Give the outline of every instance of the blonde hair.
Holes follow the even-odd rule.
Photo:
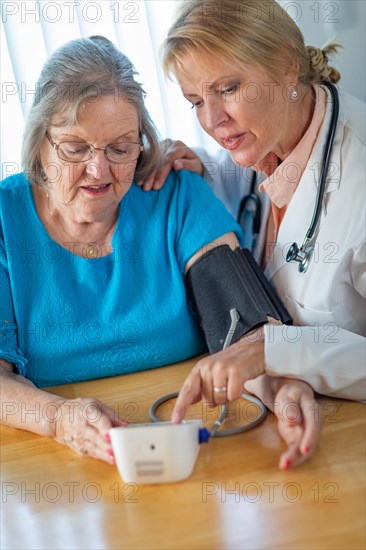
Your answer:
[[[101,36],[94,36],[87,38],[82,38],[70,41],[54,52],[46,62],[37,83],[36,94],[26,122],[22,150],[22,159],[29,182],[42,186],[45,180],[45,175],[39,160],[39,150],[48,128],[56,115],[60,121],[59,125],[73,125],[77,120],[78,113],[85,100],[96,99],[108,95],[131,102],[137,108],[140,124],[140,138],[145,148],[138,158],[135,173],[135,179],[142,179],[156,169],[160,156],[158,133],[144,105],[145,93],[141,85],[135,78],[136,72],[130,60],[107,39]]]
[[[297,62],[299,70],[299,82],[306,84],[314,84],[323,81],[335,83],[340,80],[340,74],[335,68],[328,66],[328,55],[336,52],[340,45],[335,43],[329,43],[322,49],[311,46],[305,46],[303,35],[294,21],[275,0],[184,0],[181,5],[174,21],[162,46],[163,69],[166,76],[176,73],[182,65],[187,54],[207,53],[211,56],[215,54],[226,59],[231,58],[248,66],[259,66],[267,71],[275,80],[279,69],[290,63]]]

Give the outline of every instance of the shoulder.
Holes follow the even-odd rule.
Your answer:
[[[144,191],[140,186],[132,185],[128,192],[124,201],[124,207],[136,217],[140,219],[151,219],[152,216],[156,223],[159,220],[176,219],[178,213],[184,217],[187,212],[196,212],[202,209],[205,204],[211,209],[213,203],[216,199],[209,187],[202,177],[196,174],[184,170],[179,172],[171,171],[166,180],[162,188],[158,190]]]
[[[22,172],[8,177],[0,182],[0,200],[1,218],[3,223],[5,218],[9,219],[13,219],[14,212],[17,212],[18,214],[23,216],[23,210],[28,208],[31,195],[29,191],[30,187],[30,184],[26,177]]]
[[[207,197],[207,200],[217,200],[212,190],[207,182],[201,175],[184,170],[177,172],[171,172],[166,182],[177,194],[185,196]]]
[[[12,175],[0,181],[0,189],[12,189],[22,187],[30,184],[24,173],[19,173]]]
[[[1,181],[0,182],[0,192],[3,198],[6,196],[10,197],[11,196],[18,196],[24,192],[24,191],[29,189],[30,184],[24,173],[19,173],[8,177]]]
[[[228,232],[233,231],[241,238],[241,230],[222,202],[215,196],[208,184],[200,175],[183,170],[176,172],[172,171],[161,189],[145,193],[140,187],[133,185],[129,191],[130,199],[128,200],[129,208],[133,210],[136,218],[148,219],[153,223],[164,223],[165,228],[170,223],[170,228],[175,227],[178,234],[182,233],[183,228],[189,227],[188,231],[191,235],[195,234],[195,239],[199,241],[201,235],[207,235],[206,242],[210,242],[216,238]]]
[[[211,188],[208,182],[200,175],[184,170],[171,174],[169,178],[169,183],[174,191],[176,203],[179,209],[185,211],[189,210],[198,214],[203,218],[214,215],[223,216],[228,213],[228,209],[224,205],[222,201],[218,198]]]
[[[181,170],[177,172],[171,171],[166,181],[167,188],[178,189],[182,191],[185,190],[202,190],[202,192],[208,191],[210,194],[210,189],[206,181],[199,174],[187,171],[188,170]]]
[[[162,203],[166,202],[170,203],[175,200],[179,201],[196,197],[197,201],[201,197],[205,197],[209,200],[217,200],[207,182],[198,174],[184,170],[179,171],[171,171],[161,189],[148,192],[143,191],[141,187],[133,185],[129,192],[135,199],[139,198],[139,202],[148,203],[157,202]]]
[[[343,117],[343,123],[345,128],[352,137],[360,142],[365,147],[366,105],[366,104],[357,98],[340,89],[340,100],[341,110]]]
[[[2,237],[5,235],[6,227],[11,227],[12,231],[16,227],[20,227],[27,228],[30,221],[32,210],[30,207],[32,202],[32,195],[30,189],[30,183],[23,172],[6,178],[0,182],[0,221]]]

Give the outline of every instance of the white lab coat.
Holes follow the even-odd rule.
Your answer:
[[[366,400],[365,382],[366,376],[365,317],[366,275],[365,244],[366,222],[365,210],[366,200],[365,187],[365,104],[347,94],[340,92],[340,110],[329,170],[315,249],[307,273],[300,273],[296,262],[286,263],[285,258],[289,245],[294,241],[301,245],[311,221],[316,199],[317,183],[332,110],[332,103],[327,90],[329,100],[326,115],[310,158],[297,189],[292,198],[280,227],[273,255],[268,264],[265,273],[268,279],[273,283],[294,321],[294,327],[266,325],[265,330],[265,361],[267,374],[297,378],[307,381],[318,393],[357,400]],[[242,193],[240,188],[238,202]]]

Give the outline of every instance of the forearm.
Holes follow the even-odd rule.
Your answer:
[[[265,372],[271,376],[279,376],[298,379],[308,383],[318,393],[334,397],[356,400],[366,400],[365,381],[365,338],[359,335],[330,324],[326,326],[315,327],[299,326],[287,327],[266,325],[265,330]]]
[[[23,377],[15,373],[12,364],[0,358],[0,380],[1,412],[0,419],[1,423],[11,427],[27,430],[37,434],[54,438],[55,434],[55,426],[60,405],[64,403],[65,399],[59,396],[54,395],[39,389],[30,381]]]
[[[279,390],[283,385],[287,383],[288,379],[280,377],[273,377],[266,374],[262,374],[256,378],[249,380],[245,383],[245,390],[251,393],[260,399],[266,406],[271,412],[275,412],[275,397]]]

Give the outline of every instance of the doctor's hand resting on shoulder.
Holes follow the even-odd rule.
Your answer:
[[[314,390],[324,395],[357,400],[365,400],[365,134],[365,104],[334,87],[340,78],[339,72],[328,64],[328,55],[337,52],[338,44],[331,44],[323,49],[305,45],[299,28],[274,0],[267,2],[242,0],[240,18],[236,17],[234,1],[189,0],[183,3],[163,45],[163,62],[165,73],[178,81],[183,94],[195,110],[202,128],[229,153],[237,165],[265,173],[267,177],[259,189],[270,198],[269,216],[261,220],[265,227],[265,245],[257,252],[266,276],[276,289],[293,319],[293,327],[265,325],[256,337],[240,339],[227,349],[199,361],[188,377],[180,393],[173,415],[175,421],[181,420],[190,404],[201,399],[210,402],[219,403],[238,398],[244,386],[260,397],[274,409],[285,395],[299,406],[301,413],[296,420],[280,417],[280,430],[287,442],[300,441],[285,459],[296,464],[311,454],[319,432],[318,425],[310,416]],[[296,261],[285,261],[289,247],[295,241],[300,247],[309,231],[317,203],[319,207],[318,223],[310,231],[311,256],[307,269],[302,252]],[[258,377],[246,382],[246,373],[256,368]],[[196,158],[183,150],[182,158],[192,163]],[[329,164],[321,177],[324,156],[329,156]],[[324,192],[317,198],[318,186],[323,178]]]

